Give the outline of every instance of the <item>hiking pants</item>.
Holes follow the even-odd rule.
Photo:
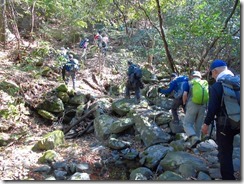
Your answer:
[[[74,91],[76,87],[75,88],[76,84],[76,72],[74,71],[69,71],[71,72],[66,71],[65,73],[66,77],[65,76],[66,79],[65,84],[68,85],[70,76],[72,79],[73,87]]]
[[[177,113],[179,106],[183,105],[182,96],[181,97],[175,98],[173,101],[172,107],[171,108],[173,119],[173,121],[179,121],[178,112]]]
[[[85,61],[87,58],[86,51],[87,53],[87,48],[83,48],[83,53],[81,57],[82,59],[83,57]]]
[[[239,133],[240,133],[240,130],[233,130],[229,127],[225,127],[225,129],[224,130],[223,125],[219,125],[220,123],[218,120],[216,127],[217,127],[216,136],[218,148],[218,157],[220,164],[220,169],[221,175],[223,180],[235,180],[234,173],[233,160],[232,156],[233,152],[233,146],[234,136]]]
[[[190,100],[189,100],[186,105],[186,113],[183,122],[183,126],[184,130],[188,137],[195,135],[200,139],[201,139],[201,128],[204,121],[205,113],[205,105],[199,105],[194,103]]]
[[[140,100],[141,97],[140,92],[140,86],[138,85],[138,81],[135,86],[134,88],[133,85],[128,81],[127,80],[125,92],[125,96],[128,98],[130,98],[130,91],[135,91],[135,96],[137,100]]]

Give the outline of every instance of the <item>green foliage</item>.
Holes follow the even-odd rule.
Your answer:
[[[0,117],[1,117],[7,120],[12,119],[16,119],[17,121],[18,117],[19,119],[20,113],[17,106],[16,105],[15,101],[14,103],[8,103],[7,107],[9,108],[5,109],[0,109]]]
[[[50,40],[54,39],[60,41],[60,44],[67,45],[78,42],[82,33],[89,32],[91,36],[98,29],[105,29],[108,33],[110,29],[122,28],[120,30],[123,35],[126,25],[133,34],[128,36],[129,47],[125,44],[121,47],[128,48],[140,56],[146,57],[151,54],[157,57],[166,58],[165,45],[159,33],[155,28],[159,29],[159,22],[156,1],[142,1],[144,2],[121,0],[101,0],[97,1],[89,0],[78,1],[68,0],[36,0],[35,13],[43,22],[39,22],[41,35]],[[234,4],[234,0],[195,0],[189,1],[165,0],[160,2],[163,21],[163,27],[170,52],[176,64],[186,63],[189,70],[197,67],[202,59],[206,60],[205,66],[214,58],[224,58],[222,59],[234,58],[235,61],[240,62],[240,2],[231,20],[227,23],[227,28],[223,30],[225,21],[232,11]],[[45,47],[41,47],[33,53],[38,61],[48,53]],[[28,13],[35,0],[23,0],[21,6]],[[155,47],[150,47],[146,46],[151,40],[155,40]],[[216,38],[217,41],[209,52],[208,49]],[[33,57],[25,60],[35,63],[36,61]],[[144,40],[137,33],[145,31],[141,36],[147,36]],[[203,58],[204,52],[207,52],[207,56]],[[109,26],[112,20],[113,26]],[[135,42],[129,42],[130,40],[134,40]],[[151,33],[147,30],[153,30]],[[166,66],[168,64],[165,58]]]

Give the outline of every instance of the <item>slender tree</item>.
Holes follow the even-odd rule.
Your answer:
[[[6,46],[6,16],[5,11],[6,13],[6,7],[5,0],[1,0],[0,9],[0,43],[1,41],[3,46],[4,50]]]

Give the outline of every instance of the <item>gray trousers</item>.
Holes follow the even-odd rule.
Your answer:
[[[200,140],[201,138],[201,128],[204,121],[206,105],[199,105],[194,103],[190,100],[189,100],[186,105],[186,113],[183,122],[183,126],[185,133],[186,131],[187,136],[191,136],[196,135]]]
[[[76,72],[74,71],[69,71],[71,72],[66,71],[65,74],[65,84],[68,85],[70,76],[72,78],[73,88],[75,91],[76,87]]]

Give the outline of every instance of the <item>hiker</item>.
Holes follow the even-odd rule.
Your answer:
[[[107,49],[108,51],[108,45],[109,39],[107,35],[108,34],[102,34],[102,49],[101,47],[102,51],[102,54],[103,52],[105,56],[106,54]]]
[[[220,172],[223,180],[235,180],[232,156],[233,152],[233,141],[236,134],[240,133],[240,129],[235,130],[231,129],[229,120],[224,115],[226,107],[221,108],[221,103],[223,91],[222,85],[220,81],[221,79],[228,75],[233,76],[235,75],[229,70],[228,70],[226,62],[222,60],[217,59],[212,62],[210,66],[210,71],[212,76],[215,80],[215,83],[211,86],[210,91],[210,95],[207,113],[202,129],[203,134],[208,134],[208,129],[211,122],[215,120],[215,116],[217,117],[216,124],[216,140],[218,147],[218,157],[220,164]]]
[[[184,76],[179,76],[175,73],[172,73],[171,76],[171,81],[169,85],[169,88],[167,89],[158,88],[158,93],[167,94],[169,94],[174,91],[174,100],[171,109],[173,118],[172,122],[175,123],[179,123],[179,119],[177,111],[180,106],[182,106],[185,113],[185,109],[183,105],[182,97],[184,90],[184,86],[187,85],[188,79],[188,77]]]
[[[104,33],[103,33],[100,31],[98,31],[98,32],[94,37],[95,44],[96,42],[101,52],[105,55],[106,55],[106,52],[108,48],[108,44],[109,40],[108,36]]]
[[[68,61],[69,59],[68,54],[69,48],[65,49],[64,47],[61,47],[60,55],[63,59]]]
[[[94,41],[97,45],[100,49],[102,47],[101,43],[102,45],[102,34],[101,36],[102,31],[99,30],[95,36],[94,34]]]
[[[200,72],[198,71],[193,71],[191,75],[193,80],[189,81],[189,82],[183,94],[183,99],[182,97],[183,102],[183,106],[186,105],[186,113],[183,122],[183,126],[184,130],[188,137],[188,140],[190,140],[191,145],[191,148],[195,148],[198,143],[200,143],[201,137],[201,129],[203,122],[205,114],[205,111],[208,100],[208,82],[205,80],[201,80],[202,77]],[[201,100],[203,102],[197,103],[193,100],[197,98]],[[203,95],[207,94],[204,102],[204,96]],[[205,85],[205,91],[202,85],[202,84]],[[204,93],[206,94],[202,93],[202,92],[206,92]]]
[[[69,54],[69,61],[63,66],[62,70],[62,74],[63,80],[64,80],[66,85],[68,85],[69,81],[70,76],[72,78],[73,88],[75,91],[76,89],[76,74],[79,68],[78,61],[78,60],[74,58],[72,54]]]
[[[136,103],[140,103],[141,96],[140,91],[141,88],[142,90],[144,86],[143,85],[142,80],[141,82],[142,75],[140,67],[137,65],[132,63],[132,61],[128,61],[127,63],[129,67],[128,68],[127,74],[128,78],[126,84],[125,94],[125,98],[130,98],[130,91],[135,91],[135,95]]]
[[[83,49],[83,52],[81,58],[84,58],[86,61],[87,57],[86,59],[86,53],[88,48],[89,40],[90,39],[86,38],[82,40],[81,41],[79,45],[79,47]]]

